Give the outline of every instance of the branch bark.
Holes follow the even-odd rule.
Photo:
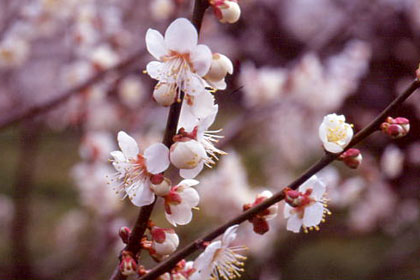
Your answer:
[[[233,225],[242,223],[252,217],[256,214],[276,203],[284,199],[284,195],[283,190],[278,192],[268,199],[254,207],[246,211],[202,237],[189,244],[158,265],[147,274],[140,278],[140,280],[150,280],[155,279],[164,273],[169,271],[180,261],[196,251],[202,248],[202,242],[210,241],[214,239],[225,232],[226,229]],[[346,150],[354,146],[371,134],[379,129],[380,124],[384,121],[386,117],[393,113],[404,101],[420,87],[420,81],[417,79],[412,82],[410,86],[388,106],[367,126],[354,136],[352,140],[346,148]],[[289,188],[296,189],[303,183],[312,176],[335,160],[340,154],[333,154],[327,152],[318,162],[313,165],[299,177],[287,186]]]
[[[156,201],[156,200],[151,204],[141,208],[131,234],[127,245],[124,250],[131,252],[134,256],[138,255],[141,250],[140,241],[145,232]],[[167,120],[167,123],[162,143],[169,148],[173,143],[173,138],[176,133],[184,96],[182,91],[178,101],[171,105]],[[192,18],[192,22],[199,34],[201,27],[205,11],[209,6],[208,0],[195,0],[194,9]],[[112,280],[117,280],[126,279],[126,277],[120,273],[118,266],[111,277]]]

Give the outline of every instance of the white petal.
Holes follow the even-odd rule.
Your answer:
[[[126,159],[124,155],[121,151],[113,151],[109,154],[114,158],[115,161],[125,161]]]
[[[182,199],[182,204],[184,204],[188,206],[190,208],[197,206],[199,203],[199,195],[197,191],[195,189],[191,188],[188,188],[184,190],[180,195]]]
[[[205,90],[205,83],[203,79],[197,75],[193,74],[189,75],[186,81],[183,86],[183,89],[186,94],[193,96],[197,96],[202,94]]]
[[[120,131],[117,137],[119,146],[126,158],[131,159],[136,159],[139,152],[139,149],[137,143],[133,138],[123,131]]]
[[[321,124],[319,128],[319,136],[322,142],[324,143],[328,142],[327,137],[327,129],[328,129],[325,124],[324,122],[322,123]]]
[[[226,81],[225,83],[225,79],[222,79],[222,80],[214,82],[215,81],[209,82],[211,81],[208,81],[209,85],[219,90],[225,90],[227,86]]]
[[[215,100],[213,95],[207,91],[204,91],[203,93],[197,96],[195,96],[193,106],[189,106],[187,107],[191,107],[191,111],[194,116],[201,119],[206,117],[210,114],[214,112],[215,105],[214,100]]]
[[[287,230],[297,233],[299,233],[300,229],[302,225],[302,221],[303,220],[299,219],[298,215],[293,215],[288,219],[287,226]]]
[[[214,256],[217,250],[219,250],[222,246],[222,245],[221,241],[213,241],[215,242],[211,242],[211,244],[207,246],[204,252],[200,254],[194,262],[193,266],[197,271],[201,271],[207,267],[211,264],[214,258]],[[201,280],[205,279],[207,278],[201,278]]]
[[[192,212],[191,208],[186,205],[180,204],[179,205],[171,206],[170,207],[172,213],[170,214],[169,214],[165,212],[168,222],[169,222],[175,226],[177,224],[181,225],[185,225],[189,223],[192,219]]]
[[[304,211],[303,224],[307,227],[315,226],[319,224],[321,222],[324,208],[322,204],[318,202],[306,207]]]
[[[167,48],[171,50],[176,51],[180,53],[189,53],[197,44],[198,39],[198,35],[197,31],[190,21],[184,18],[179,18],[170,24],[165,33],[165,40]]]
[[[337,144],[330,142],[324,142],[324,146],[325,150],[329,151],[327,152],[336,153],[340,153],[344,150],[343,147]]]
[[[186,131],[191,132],[194,128],[196,126],[199,124],[198,118],[194,115],[191,109],[191,106],[187,105],[184,101],[184,105],[182,107],[180,117],[178,124],[178,129],[182,128],[183,127]]]
[[[318,179],[318,180],[315,181],[313,185],[313,191],[311,197],[318,201],[321,199],[324,194],[326,190],[326,186],[325,183]]]
[[[287,203],[285,203],[283,211],[284,215],[284,219],[285,217],[286,219],[290,217],[291,215],[291,210],[293,210],[293,207],[291,206]]]
[[[151,61],[153,62],[149,62],[146,67],[147,74],[152,78],[158,80],[160,80],[161,76],[161,71],[162,65],[163,63],[156,61]]]
[[[186,180],[182,180],[178,185],[186,187],[191,187],[199,184],[199,181],[194,179],[184,179]]]
[[[202,77],[208,73],[212,60],[212,54],[209,48],[205,45],[197,45],[192,51],[190,54],[190,58],[194,69],[197,74]]]
[[[226,230],[223,236],[222,241],[223,247],[227,247],[235,240],[237,235],[236,232],[239,226],[240,225],[234,225],[226,229]]]
[[[213,107],[213,112],[210,113],[207,117],[203,118],[200,124],[199,129],[200,132],[204,132],[208,130],[209,128],[214,122],[218,112],[218,105],[217,105]]]
[[[350,125],[346,123],[345,125],[346,129],[346,134],[345,145],[343,146],[347,146],[349,144],[353,137],[353,129]]]
[[[129,194],[130,199],[133,204],[139,207],[152,204],[153,203],[155,196],[154,194],[149,187],[149,183],[143,183],[145,184],[140,184],[140,185],[136,190],[135,194]]]
[[[203,161],[201,161],[195,168],[191,169],[180,169],[180,175],[182,178],[189,179],[195,178],[201,171],[202,170],[204,165]]]
[[[146,162],[147,171],[153,174],[157,174],[162,172],[166,170],[169,166],[169,150],[164,144],[160,143],[157,143],[152,145],[145,150],[144,155]]]
[[[161,57],[167,54],[167,50],[165,42],[163,37],[159,31],[152,29],[148,29],[145,40],[146,40],[146,43],[147,49],[151,55],[153,55],[156,59],[160,60]]]

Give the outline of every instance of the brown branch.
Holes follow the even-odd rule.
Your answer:
[[[29,108],[21,109],[9,116],[4,117],[0,119],[0,130],[10,126],[26,119],[31,119],[38,115],[49,111],[53,109],[67,100],[74,95],[78,94],[84,91],[84,90],[101,81],[107,76],[111,73],[122,72],[128,68],[142,58],[145,52],[143,49],[138,51],[132,55],[115,66],[103,71],[99,72],[99,73],[71,89],[65,91],[53,98],[41,104],[35,105]]]
[[[141,208],[127,245],[123,250],[131,252],[134,256],[138,255],[141,250],[140,241],[145,232],[156,201],[156,200],[151,204]],[[169,149],[173,142],[173,138],[176,133],[181,110],[184,94],[182,91],[178,101],[171,105],[167,120],[167,123],[162,143],[166,145]],[[208,0],[196,0],[195,2],[192,21],[199,34],[200,31],[205,11],[209,7]],[[126,277],[122,275],[117,267],[111,277],[114,280],[126,279]]]
[[[248,220],[256,214],[276,203],[284,199],[284,195],[283,190],[278,192],[268,199],[236,217],[207,234],[201,238],[196,240],[174,254],[169,258],[159,264],[147,274],[140,278],[140,280],[151,280],[156,278],[166,272],[171,270],[177,263],[197,250],[202,248],[201,244],[205,241],[210,241],[224,233],[227,228],[233,225],[241,223]],[[416,79],[412,82],[410,86],[374,119],[371,123],[358,133],[354,137],[350,143],[346,148],[351,148],[368,136],[377,130],[386,117],[393,113],[413,92],[420,87],[420,81]],[[313,165],[299,177],[287,186],[289,188],[296,189],[312,176],[335,160],[340,154],[326,153],[318,162]]]

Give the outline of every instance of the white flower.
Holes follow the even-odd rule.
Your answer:
[[[334,114],[330,114],[324,117],[323,121],[319,128],[319,136],[322,142],[324,147],[328,152],[335,153],[339,153],[343,151],[345,147],[349,144],[353,136],[353,130],[351,125],[345,122],[345,115],[338,115]]]
[[[161,256],[164,256],[172,254],[177,248],[179,244],[179,238],[178,236],[173,229],[166,229],[155,227],[154,227],[151,232],[153,241],[152,242],[152,247],[155,251],[155,253]]]
[[[237,235],[236,232],[239,225],[235,225],[228,228],[223,235],[222,240],[214,241],[209,245],[207,247],[203,253],[199,255],[197,259],[194,262],[194,267],[197,271],[188,279],[192,280],[213,279],[233,279],[239,277],[241,272],[243,272],[243,261],[247,258],[237,253],[237,252],[246,249],[244,246],[231,246],[231,243],[235,240]]]
[[[218,155],[225,155],[226,153],[213,145],[213,142],[217,142],[223,136],[215,135],[222,130],[218,130],[211,131],[209,128],[215,120],[218,110],[218,105],[214,105],[208,115],[202,118],[198,118],[192,114],[192,110],[184,109],[188,106],[184,106],[181,112],[180,120],[178,125],[179,131],[175,138],[177,142],[173,145],[178,145],[182,143],[194,143],[197,147],[197,151],[200,151],[199,156],[195,157],[196,161],[195,160],[196,165],[192,168],[187,168],[174,165],[181,169],[179,174],[184,178],[193,178],[199,174],[204,165],[210,167],[215,164],[214,160],[218,160]],[[172,159],[172,146],[171,149],[171,161],[174,163]],[[202,146],[199,150],[198,146]],[[180,156],[181,152],[179,152]]]
[[[198,180],[188,179],[180,182],[178,185],[173,187],[167,196],[165,196],[165,214],[168,222],[175,226],[178,224],[183,225],[188,224],[192,219],[192,209],[198,205],[199,201],[199,196],[196,190],[190,187],[200,184]]]
[[[150,187],[150,177],[155,174],[159,174],[168,168],[169,164],[169,152],[167,147],[161,143],[153,144],[144,151],[144,155],[140,154],[138,146],[135,140],[123,131],[118,132],[118,143],[121,151],[115,151],[111,152],[111,156],[113,156],[113,166],[117,171],[114,177],[119,181],[118,192],[125,192],[134,205],[141,207],[142,206],[150,204],[154,201],[155,196]]]
[[[224,55],[218,53],[214,53],[212,58],[212,62],[209,70],[205,77],[204,77],[211,86],[218,89],[226,89],[226,86],[225,77],[228,73],[231,74],[233,73],[233,65],[229,58]]]
[[[208,72],[212,59],[212,54],[209,48],[204,45],[197,45],[198,37],[197,29],[185,18],[179,18],[170,24],[165,33],[165,38],[158,31],[151,29],[148,30],[146,36],[146,43],[147,49],[158,61],[149,62],[146,68],[147,72],[152,78],[157,80],[161,83],[166,83],[168,91],[184,92],[185,94],[193,96],[198,95],[205,91],[206,82],[201,78]],[[157,87],[158,90],[162,88]]]
[[[326,207],[326,200],[324,196],[325,195],[326,187],[324,183],[314,175],[299,187],[297,191],[291,190],[285,190],[286,202],[284,209],[284,215],[287,220],[287,229],[296,233],[299,232],[302,226],[305,232],[306,232],[310,229],[314,228],[318,230],[318,226],[324,218],[325,214],[330,214],[330,211]]]
[[[180,175],[184,178],[193,178],[203,169],[204,162],[207,157],[206,151],[202,145],[198,141],[190,139],[191,140],[177,142],[172,145],[170,149],[170,160],[172,164],[180,170]]]
[[[109,46],[105,45],[101,45],[95,49],[91,52],[90,57],[92,64],[99,70],[103,70],[114,66],[118,63],[119,59],[118,54],[112,50]]]

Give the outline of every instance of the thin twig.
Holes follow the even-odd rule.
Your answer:
[[[157,277],[170,270],[180,261],[197,250],[202,249],[202,242],[210,241],[224,233],[226,229],[233,225],[241,223],[248,220],[256,214],[276,203],[284,199],[284,195],[283,190],[278,192],[268,199],[254,207],[248,210],[212,231],[201,238],[194,241],[180,250],[164,261],[159,264],[147,274],[140,278],[140,280],[149,280],[156,279]],[[353,147],[365,138],[377,130],[386,117],[393,113],[413,92],[420,87],[420,81],[416,79],[411,84],[411,85],[374,119],[371,123],[358,133],[354,137],[346,149]],[[296,189],[312,176],[335,160],[340,154],[326,153],[318,162],[313,165],[299,177],[287,186],[289,188]]]
[[[141,208],[131,234],[127,245],[123,250],[130,252],[134,255],[138,255],[141,250],[141,246],[140,241],[145,232],[156,201],[156,200],[151,204]],[[162,143],[166,145],[169,149],[173,142],[173,138],[176,133],[184,95],[182,91],[179,98],[171,107],[168,115],[166,128]],[[199,34],[200,31],[204,14],[209,5],[207,0],[196,0],[195,2],[192,21]],[[112,280],[116,280],[127,279],[121,273],[117,267],[111,277]]]
[[[84,82],[70,89],[63,92],[50,100],[49,100],[42,104],[34,105],[31,107],[18,110],[14,113],[8,116],[4,117],[0,119],[0,130],[10,126],[19,122],[26,119],[31,119],[38,115],[49,111],[55,108],[67,100],[74,95],[83,92],[84,90],[101,81],[111,73],[122,72],[143,57],[145,52],[143,49],[138,51],[132,55],[115,66],[108,69],[100,72],[95,75]]]

